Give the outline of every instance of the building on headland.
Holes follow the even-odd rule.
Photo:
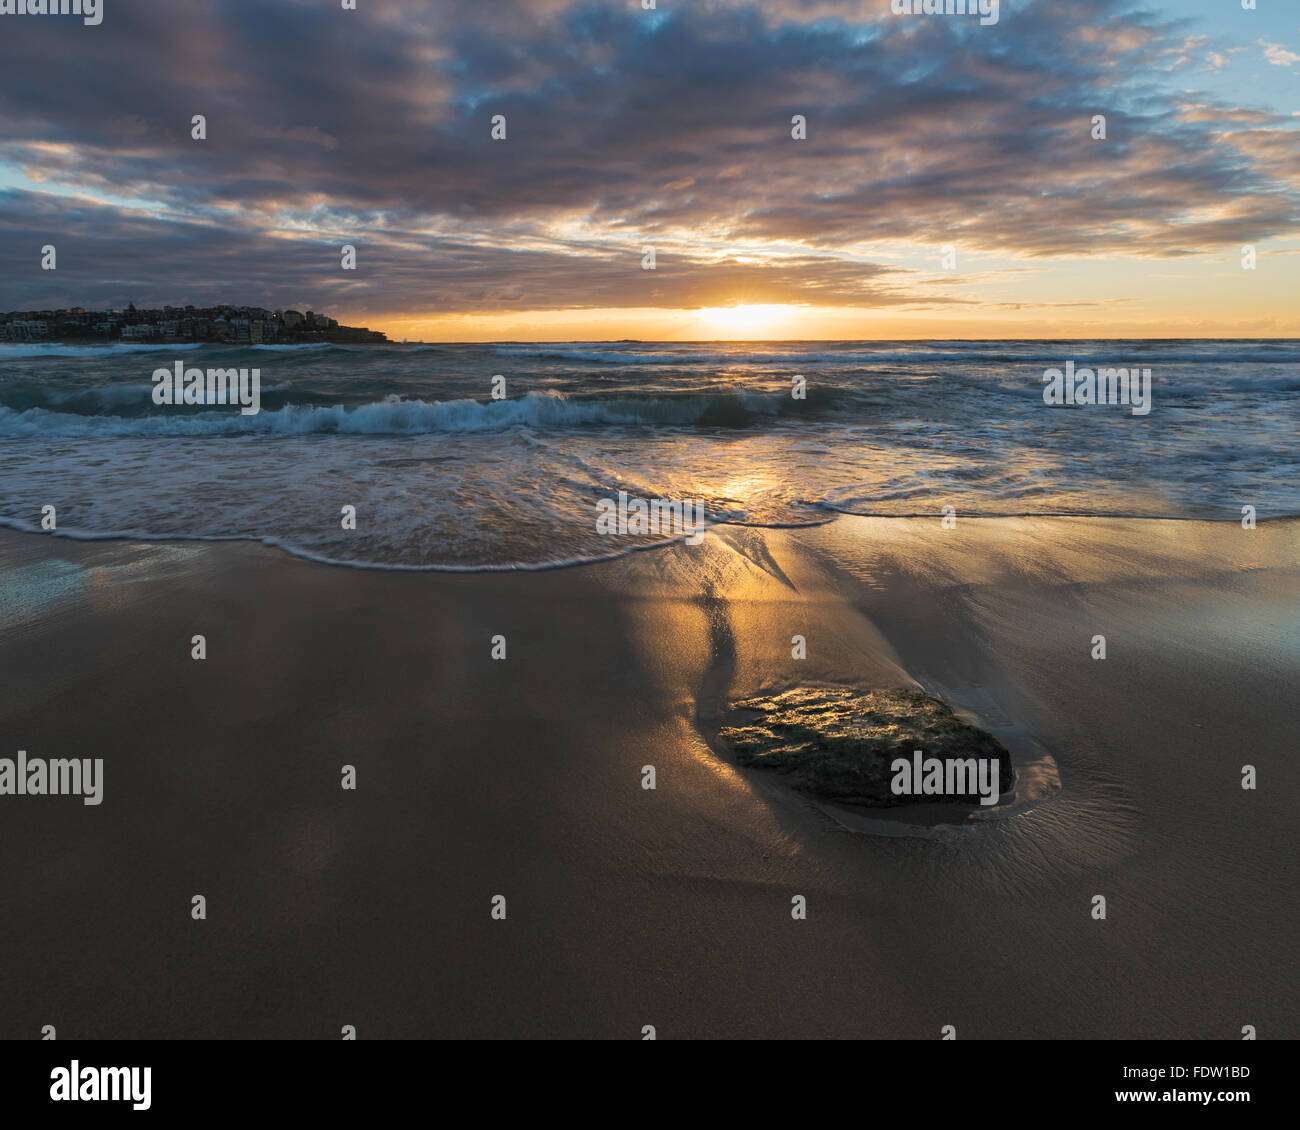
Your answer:
[[[306,315],[297,310],[274,311],[257,306],[220,305],[212,307],[168,306],[158,309],[138,309],[131,303],[125,311],[118,309],[93,311],[80,307],[55,310],[0,313],[0,342],[47,340],[75,342],[80,339],[99,340],[202,342],[209,341],[253,345],[268,343],[382,343],[388,340],[382,332],[340,325],[337,320],[310,310]]]
[[[42,319],[15,319],[7,323],[8,335],[8,340],[19,342],[34,341],[48,338],[48,322]]]

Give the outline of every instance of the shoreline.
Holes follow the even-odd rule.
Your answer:
[[[90,808],[68,798],[1,798],[10,913],[0,920],[0,1035],[24,1039],[53,1022],[63,1038],[334,1038],[344,1022],[366,1037],[628,1036],[656,1023],[660,1036],[935,1038],[949,1022],[966,1038],[1231,1038],[1250,1022],[1268,1039],[1300,1034],[1287,999],[1300,913],[1284,896],[1296,879],[1294,797],[1300,521],[1273,519],[1258,527],[1145,519],[985,519],[942,531],[937,520],[844,517],[812,528],[713,527],[700,547],[677,545],[574,568],[475,574],[320,567],[256,543],[45,540],[0,530],[4,756],[104,758],[104,804]],[[716,705],[803,684],[928,687],[999,735],[1020,731],[1060,764],[1060,793],[1013,815],[913,836],[855,835],[759,770],[740,770],[709,747],[707,723]],[[1111,647],[1104,663],[1088,658],[1088,640],[1100,631]],[[1259,791],[1240,789],[1240,765],[1258,765]],[[189,918],[192,894],[208,897],[208,920]],[[505,923],[488,916],[494,894],[510,900]],[[1090,919],[1090,898],[1108,896],[1108,920]],[[193,634],[207,636],[207,660],[189,659]],[[342,765],[356,767],[358,790],[339,789]],[[792,896],[807,897],[808,920],[791,920]],[[807,638],[807,660],[790,659],[794,634]],[[496,634],[509,642],[505,661],[490,658]]]
[[[688,532],[668,537],[658,542],[632,545],[599,556],[569,558],[535,563],[429,564],[335,559],[286,544],[276,537],[251,534],[146,534],[135,532],[67,530],[44,531],[34,522],[0,517],[0,530],[22,535],[48,536],[78,542],[130,543],[151,545],[243,543],[269,549],[304,562],[334,568],[368,571],[466,575],[486,574],[539,573],[606,564],[638,553],[668,550],[685,542]],[[1232,527],[1239,526],[1239,518],[1210,519],[1205,517],[1127,514],[999,513],[961,515],[961,522],[1005,522],[1050,520],[1108,523],[1118,522],[1185,523]],[[891,514],[865,514],[834,510],[818,521],[763,524],[722,521],[703,527],[706,532],[730,529],[776,532],[806,530],[828,525],[844,519],[895,522],[938,522],[942,515],[925,513]],[[1257,529],[1279,523],[1300,523],[1300,514],[1283,514],[1257,520]]]

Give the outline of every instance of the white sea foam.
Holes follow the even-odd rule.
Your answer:
[[[288,405],[252,416],[235,416],[228,413],[198,412],[188,415],[90,416],[32,408],[21,411],[0,407],[0,437],[188,436],[254,434],[302,435],[316,433],[387,435],[488,432],[520,427],[548,429],[597,424],[620,425],[688,425],[712,415],[721,423],[741,421],[746,413],[775,415],[785,404],[780,397],[742,392],[693,397],[628,399],[571,399],[554,392],[531,392],[515,400],[430,402],[393,397],[353,407]],[[122,393],[123,402],[135,398],[134,390]]]
[[[192,350],[200,348],[198,344],[115,344],[85,346],[36,342],[32,343],[0,343],[0,362],[9,359],[38,358],[85,358],[119,356],[128,354],[165,351]]]

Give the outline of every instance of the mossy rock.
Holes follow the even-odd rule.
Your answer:
[[[906,689],[876,690],[865,694],[842,688],[799,688],[775,695],[736,702],[728,712],[719,734],[740,766],[775,771],[792,787],[835,803],[876,808],[939,802],[979,805],[978,794],[894,795],[892,762],[901,757],[911,761],[917,749],[927,758],[998,760],[1000,794],[1011,788],[1014,776],[1009,753],[995,737],[957,717],[941,699]]]

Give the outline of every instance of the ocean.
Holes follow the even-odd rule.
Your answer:
[[[463,570],[535,569],[602,559],[654,545],[674,535],[599,533],[596,504],[615,495],[699,501],[710,524],[792,526],[828,523],[841,514],[974,518],[1023,515],[1125,516],[1240,521],[1245,505],[1262,520],[1300,512],[1300,340],[1218,341],[1141,341],[553,343],[354,346],[0,345],[0,525],[40,530],[43,506],[55,506],[57,534],[80,538],[255,539],[312,560],[372,568]],[[1043,372],[1067,363],[1151,368],[1152,410],[1139,416],[1123,405],[1049,406],[1043,400]],[[200,368],[258,367],[262,410],[253,416],[227,406],[164,407],[153,404],[151,374],[178,361]],[[356,507],[356,529],[343,529],[344,506]],[[504,377],[504,399],[491,399],[496,375]],[[800,376],[806,395],[791,395]]]

